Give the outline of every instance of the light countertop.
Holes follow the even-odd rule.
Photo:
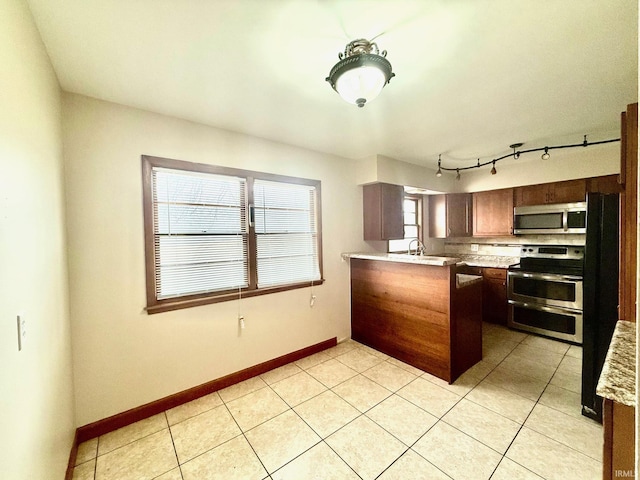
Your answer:
[[[412,263],[418,263],[426,265],[445,266],[455,264],[462,264],[475,267],[502,268],[507,268],[512,265],[519,263],[519,257],[496,256],[490,255],[457,254],[447,255],[410,255],[403,253],[377,253],[379,252],[367,253],[353,252],[342,254],[343,259],[356,258],[397,262]]]
[[[383,261],[418,264],[436,266],[445,266],[454,265],[460,262],[459,257],[433,256],[426,255],[424,256],[403,254],[399,253],[357,253],[343,253],[342,255],[343,259],[352,258]]]
[[[456,274],[456,288],[462,288],[482,281],[483,277],[478,275],[460,274]]]
[[[456,254],[460,261],[469,266],[495,268],[507,268],[512,265],[520,263],[520,257],[486,255],[464,254]]]
[[[636,359],[636,323],[627,321],[618,321],[607,354],[600,378],[597,385],[596,393],[601,396],[627,406],[636,407],[635,383]]]

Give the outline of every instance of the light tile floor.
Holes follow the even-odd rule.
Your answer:
[[[602,426],[580,415],[580,348],[485,323],[483,330],[484,359],[451,385],[439,379],[354,341],[344,342],[335,347],[79,445],[74,480],[227,480],[378,479],[382,480],[441,479],[470,480],[601,479]]]

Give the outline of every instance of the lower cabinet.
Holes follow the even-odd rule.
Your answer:
[[[618,403],[609,399],[604,399],[603,418],[604,435],[603,454],[603,480],[609,480],[622,478],[631,479],[635,478],[635,408]]]
[[[507,326],[508,309],[507,292],[506,284],[507,276],[507,270],[503,268],[483,268],[483,320],[489,322]]]
[[[483,276],[482,299],[482,315],[483,321],[507,326],[508,311],[507,290],[506,285],[507,273],[507,269],[503,268],[477,267],[464,266],[459,269],[459,273],[465,273]]]
[[[457,288],[455,265],[439,266],[415,263],[350,258],[351,286],[351,319],[352,339],[451,383],[459,376],[482,359],[481,283],[476,282]]]

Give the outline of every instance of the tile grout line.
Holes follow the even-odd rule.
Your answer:
[[[507,453],[511,447],[517,436],[518,436],[524,425],[524,424],[533,410],[538,401],[537,399],[533,407],[529,412],[526,417],[520,425],[516,433],[511,440],[505,450],[501,455],[501,457],[491,473],[488,479],[489,480],[493,477],[502,462],[506,456]],[[510,350],[508,354],[491,370],[487,376],[492,372],[509,357],[518,346],[522,345],[525,339],[528,338],[528,334],[520,340],[514,348]],[[526,469],[527,468],[519,464],[519,465]],[[542,394],[541,393],[538,398],[539,399]],[[508,459],[512,461],[514,460]]]
[[[260,463],[262,467],[267,474],[267,476],[262,478],[270,478],[271,474],[270,473],[264,464],[262,460],[255,450],[255,449],[249,440],[246,436],[245,431],[241,427],[233,415],[228,406],[223,399],[223,403],[229,414],[240,431],[240,435],[238,435],[230,439],[223,443],[226,443],[234,439],[239,437],[241,435],[250,447],[256,457]],[[214,447],[207,451],[211,451],[218,447]],[[280,415],[276,415],[274,418]],[[221,444],[217,446],[223,445]]]
[[[331,391],[335,395],[360,413],[354,418],[343,425],[335,431],[328,435],[324,438],[303,418],[300,415],[295,409],[295,407],[289,407],[320,439],[320,441],[294,458],[278,469],[279,470],[316,446],[320,443],[323,443],[337,455],[343,463],[345,463],[359,478],[363,479],[343,457],[336,451],[331,446],[326,440],[328,438],[344,428],[358,419],[364,417],[370,421],[404,445],[407,445],[390,432],[366,415],[366,412],[368,412],[392,396],[397,394],[362,374],[365,372],[358,372],[354,370],[357,374],[331,387],[329,387],[317,379],[315,379],[328,389],[323,392],[302,402],[299,405],[313,399],[327,391]],[[392,393],[368,409],[364,412],[360,411],[357,407],[349,402],[349,401],[333,390],[333,388],[337,387],[358,376],[361,376]],[[407,449],[379,474],[376,478],[383,473],[394,463],[408,451],[411,447],[407,447]],[[352,367],[342,362],[336,357],[331,357],[346,367],[353,369]],[[375,365],[365,370],[366,371],[386,361],[387,359],[383,359]],[[354,349],[359,347],[356,345],[355,347],[344,353],[348,353]],[[320,362],[319,364],[309,367],[309,369],[314,367],[325,362]],[[315,378],[304,369],[303,370],[308,374]]]
[[[325,441],[326,439],[321,436],[319,432],[318,432],[310,425],[300,415],[295,409],[295,408],[290,406],[275,390],[273,390],[275,394],[279,396],[289,407],[289,409],[313,432],[317,435],[320,441],[315,443],[310,447],[299,454],[295,456],[295,457],[288,461],[273,472],[269,472],[265,468],[270,478],[272,474],[277,472],[309,451],[314,448],[321,443],[323,443],[337,455],[340,460],[344,462],[347,467],[351,469],[358,477],[362,479],[362,478],[339,454]],[[361,413],[360,415],[348,422],[337,430],[336,432],[342,428],[347,425],[364,415]],[[327,391],[331,391],[331,389],[327,387],[329,389],[321,393],[310,398],[299,404],[300,405],[305,402],[311,400],[316,397]],[[332,432],[329,436],[333,435],[335,432]],[[303,371],[307,372],[303,368]],[[343,398],[341,397],[338,395],[339,398]],[[333,393],[337,395],[334,391]],[[312,368],[314,367],[309,367]],[[275,418],[277,417],[272,417]],[[257,451],[256,454],[257,456]]]
[[[551,381],[559,369],[562,362],[567,355],[570,347],[569,347],[562,356],[561,360],[555,368],[553,373],[550,377],[541,393],[538,396],[533,407],[525,418],[502,456],[502,458],[494,470],[490,478],[491,478],[504,458],[506,458],[529,471],[537,475],[539,475],[525,466],[508,457],[507,458],[507,453],[515,440],[525,426],[525,424],[535,409],[538,404],[541,405],[568,416],[566,413],[551,407],[538,403],[551,383]],[[574,451],[587,457],[592,458],[588,455],[580,451],[553,438],[539,432],[537,430],[531,429],[533,431],[551,440],[567,447]],[[527,337],[526,337],[518,343],[522,344]],[[513,351],[513,350],[504,358],[506,359]]]
[[[169,420],[167,414],[167,410],[166,409],[163,413],[168,427],[169,433],[171,440],[178,469],[179,469],[181,479],[184,480],[184,475],[183,475],[181,466],[177,451],[177,450],[173,436],[173,433],[171,429],[171,425],[169,425]],[[165,472],[161,475],[163,475],[168,472]]]
[[[99,450],[100,436],[97,437],[95,456],[94,473],[94,480],[97,478],[97,472],[98,454]]]

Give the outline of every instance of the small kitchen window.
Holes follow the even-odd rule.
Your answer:
[[[154,313],[293,289],[323,283],[322,266],[320,196],[320,181],[303,179],[147,156],[142,156],[147,296],[147,313]]]
[[[410,244],[412,240],[417,239],[421,240],[422,234],[421,222],[422,214],[422,197],[415,195],[405,195],[403,201],[403,214],[404,238],[396,240],[389,240],[388,249],[389,252],[407,252]]]

